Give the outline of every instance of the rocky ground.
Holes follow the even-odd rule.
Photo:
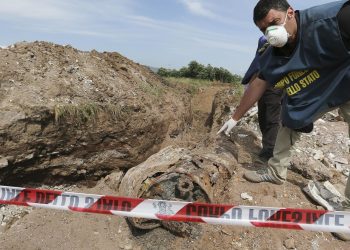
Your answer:
[[[120,182],[127,169],[145,160],[148,156],[169,145],[202,151],[216,138],[216,131],[225,120],[237,101],[235,90],[226,85],[205,86],[192,96],[176,86],[167,85],[143,67],[121,57],[124,63],[111,63],[110,55],[78,52],[72,48],[44,43],[44,48],[39,43],[29,44],[24,43],[5,50],[0,50],[0,55],[8,60],[7,68],[3,65],[0,78],[1,152],[0,170],[1,184],[36,187],[99,194],[118,195]],[[349,249],[349,243],[339,241],[329,233],[210,225],[196,225],[192,235],[180,237],[163,228],[146,231],[134,230],[122,217],[68,212],[42,209],[0,205],[0,249],[330,249]],[[244,171],[258,168],[254,163],[260,148],[260,137],[256,122],[256,113],[254,109],[234,130],[231,139],[220,138],[238,146],[233,175],[222,188],[215,191],[215,202],[246,205],[322,209],[319,205],[307,197],[302,190],[309,180],[329,181],[342,193],[349,170],[349,143],[347,126],[335,112],[329,113],[317,122],[312,133],[304,134],[296,146],[287,182],[282,187],[267,183],[251,184],[242,178]],[[92,80],[101,93],[104,85],[107,89],[102,96],[109,101],[109,91],[124,92],[125,104],[129,107],[136,103],[143,112],[133,110],[128,119],[130,126],[145,119],[138,131],[128,126],[120,127],[117,133],[102,111],[95,124],[70,125],[69,136],[63,137],[60,131],[70,121],[65,119],[63,125],[55,123],[54,114],[55,107],[64,99],[58,99],[49,104],[49,99],[39,99],[50,95],[42,88],[51,81],[67,85],[76,95],[67,95],[73,102],[82,103],[96,94],[84,96],[83,88],[89,67],[91,71],[89,77],[98,77],[98,72],[104,70],[99,80]],[[48,71],[66,69],[46,81],[37,81],[49,77],[46,73],[31,76],[33,81],[29,82],[31,72],[41,69],[43,61],[35,68],[30,60],[35,60],[39,53],[50,53],[45,65]],[[165,96],[158,98],[152,91],[148,92],[140,87],[140,92],[134,92],[145,82],[156,84]],[[66,58],[67,53],[73,53],[70,57],[72,61],[50,70],[50,60],[53,65],[61,63],[62,59],[53,60],[58,56]],[[163,123],[158,125],[148,123],[152,116],[161,114]],[[26,93],[30,96],[31,91],[38,91],[32,96],[41,98],[16,98],[16,93]],[[61,148],[74,140],[72,150],[63,154]],[[133,72],[138,69],[140,82],[125,72]],[[117,81],[107,80],[109,72],[114,72],[116,78],[124,78]],[[112,133],[115,137],[109,137],[108,143],[100,140],[103,135]],[[43,113],[34,108],[25,113],[26,108],[42,106]],[[34,131],[28,128],[32,123],[41,125]],[[216,116],[212,110],[223,110],[224,115]],[[128,134],[123,142],[120,138],[122,130]],[[104,100],[94,100],[100,107],[104,107]],[[140,150],[149,147],[146,140],[151,140],[152,150]],[[76,129],[82,131],[80,137],[73,134]],[[132,133],[139,134],[142,139],[136,140]],[[71,96],[79,96],[85,100],[81,102]],[[69,91],[61,86],[55,91]],[[81,63],[95,62],[87,67]],[[45,132],[46,127],[50,127],[51,134]],[[57,138],[63,141],[59,144],[54,143]],[[253,199],[245,199],[243,192]],[[77,63],[78,68],[68,67]],[[100,61],[109,64],[99,66]],[[121,64],[125,65],[127,70],[121,69]],[[47,113],[45,120],[40,114]],[[79,80],[80,73],[85,79]],[[59,48],[59,53],[51,51]],[[102,169],[96,176],[92,174]],[[46,171],[50,174],[38,174]],[[117,100],[124,100],[123,95]],[[131,121],[135,115],[136,122]],[[33,100],[44,104],[36,104]],[[75,58],[79,54],[82,58]]]

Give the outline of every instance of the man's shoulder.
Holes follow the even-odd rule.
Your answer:
[[[266,37],[265,36],[261,36],[258,41],[258,46],[260,46],[266,43],[267,41]]]
[[[257,55],[261,55],[267,48],[269,45],[265,36],[261,36],[258,41]]]
[[[261,44],[263,45],[259,47],[257,51],[259,55],[262,55],[270,45],[268,42],[263,43],[265,44]]]

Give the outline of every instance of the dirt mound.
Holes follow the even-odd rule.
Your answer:
[[[128,59],[117,53],[100,53],[96,51],[86,52],[77,50],[69,46],[63,46],[45,42],[26,43],[22,42],[0,50],[0,180],[6,184],[16,184],[16,180],[23,178],[21,182],[38,180],[59,182],[63,179],[97,179],[119,168],[126,169],[139,163],[158,150],[164,139],[175,131],[182,131],[186,124],[191,122],[190,101],[188,94],[168,86],[156,75],[147,68]]]

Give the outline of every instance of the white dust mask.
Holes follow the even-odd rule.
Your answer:
[[[284,26],[285,26],[287,18],[287,13],[283,24],[279,25],[274,25],[267,27],[267,28],[265,32],[265,36],[269,44],[275,47],[282,47],[287,43],[289,35],[287,31]]]

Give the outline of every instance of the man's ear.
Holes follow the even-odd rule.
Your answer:
[[[288,19],[292,19],[294,17],[295,13],[293,8],[291,7],[289,7],[287,11],[287,15]]]

